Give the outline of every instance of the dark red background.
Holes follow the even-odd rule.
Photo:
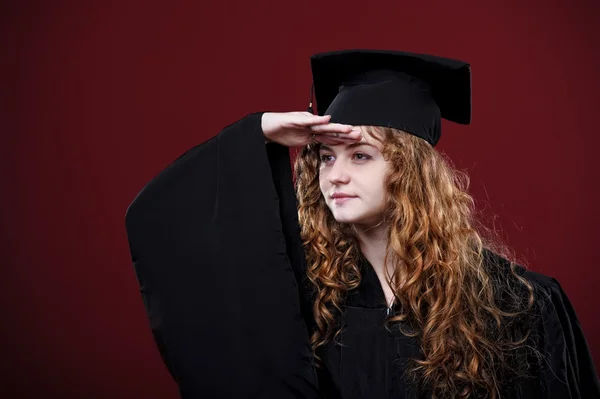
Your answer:
[[[439,149],[447,153],[460,169],[467,169],[472,178],[472,194],[494,220],[504,239],[536,270],[558,278],[573,302],[597,363],[600,367],[600,328],[594,321],[600,304],[598,238],[600,194],[596,186],[600,180],[597,120],[600,60],[598,3],[593,1],[400,1],[374,2],[340,1],[332,3],[267,1],[180,2],[136,1],[4,1],[0,7],[1,137],[2,238],[0,396],[8,398],[60,397],[65,398],[176,398],[178,393],[154,346],[129,255],[124,223],[125,210],[138,191],[159,171],[187,149],[216,134],[224,126],[255,110],[305,110],[311,82],[309,56],[315,52],[347,48],[381,48],[430,53],[467,60],[473,68],[473,124],[467,127],[446,123]]]

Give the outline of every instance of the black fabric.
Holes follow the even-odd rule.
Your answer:
[[[312,314],[312,292],[311,285],[306,273],[306,261],[300,235],[300,228],[298,219],[297,204],[294,188],[292,183],[293,177],[288,148],[274,143],[268,143],[266,146],[274,184],[279,200],[279,210],[281,217],[282,228],[286,242],[286,252],[289,258],[292,269],[298,283],[298,288],[300,296],[300,309],[308,330],[312,331],[315,326]]]
[[[345,50],[316,54],[311,57],[313,81],[319,115],[331,115],[331,122],[353,125],[364,125],[390,127],[402,130],[424,139],[435,146],[441,135],[441,118],[468,125],[471,119],[471,78],[470,65],[465,62],[436,56],[395,51],[371,50]]]
[[[225,129],[217,136],[189,150],[147,184],[127,210],[126,224],[132,258],[154,337],[166,365],[178,384],[183,398],[378,398],[427,398],[429,392],[411,386],[402,377],[407,360],[419,356],[419,341],[383,327],[387,311],[382,289],[374,271],[364,259],[361,264],[363,283],[349,295],[340,323],[343,327],[339,342],[331,342],[319,352],[325,364],[316,370],[310,349],[306,325],[313,329],[311,291],[306,280],[306,265],[301,244],[288,149],[275,143],[265,145],[260,125],[260,114],[252,114]],[[539,295],[533,323],[538,349],[547,354],[547,361],[537,366],[532,362],[532,379],[503,381],[509,389],[506,398],[600,398],[598,379],[584,335],[571,304],[557,281],[544,275],[520,269]],[[501,264],[503,259],[488,253],[490,263]]]
[[[342,319],[342,331],[338,343],[330,342],[318,353],[325,361],[326,370],[320,370],[319,374],[333,380],[327,384],[336,387],[330,397],[353,398],[430,398],[430,391],[412,385],[403,377],[409,358],[421,358],[418,339],[405,336],[396,328],[385,328],[387,306],[384,294],[377,275],[366,259],[362,258],[361,270],[362,278],[360,286],[348,295]],[[571,304],[558,282],[553,278],[527,270],[517,265],[517,272],[531,283],[539,300],[533,314],[526,315],[515,328],[533,328],[532,338],[527,343],[533,345],[546,356],[546,365],[540,364],[532,352],[526,359],[531,365],[528,377],[514,377],[501,383],[503,398],[600,398],[600,385],[586,340]],[[486,250],[485,254],[489,265],[503,269],[495,271],[508,276],[510,266],[506,260]]]
[[[288,257],[278,198],[260,125],[261,113],[250,116],[226,128],[217,136],[189,150],[148,183],[129,206],[126,216],[126,225],[132,259],[154,336],[167,367],[179,385],[182,398],[318,398],[317,379],[306,328],[301,315],[297,282]]]

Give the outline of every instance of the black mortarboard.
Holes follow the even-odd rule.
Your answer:
[[[402,130],[424,139],[435,146],[441,134],[441,118],[468,125],[471,119],[471,82],[470,65],[462,61],[421,54],[394,51],[372,50],[344,50],[332,52],[315,54],[311,58],[314,88],[319,115],[331,115],[331,122],[353,125],[366,125],[390,127]]]

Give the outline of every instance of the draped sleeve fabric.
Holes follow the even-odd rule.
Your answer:
[[[587,341],[572,304],[558,281],[554,278],[538,273],[528,271],[523,275],[535,286],[541,306],[540,307],[541,321],[538,326],[538,334],[542,339],[538,348],[544,356],[542,367],[543,391],[540,396],[544,398],[562,398],[566,399],[587,398],[600,398],[600,385],[598,377]]]
[[[265,144],[261,123],[262,112],[247,116],[226,128],[209,140],[188,150],[146,184],[126,210],[126,227],[132,261],[153,335],[164,362],[178,385],[182,398],[216,397],[225,398],[320,398],[306,323],[306,301],[300,301],[298,277],[303,275],[304,260],[300,243],[288,149],[275,143]]]

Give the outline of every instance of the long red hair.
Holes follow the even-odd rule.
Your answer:
[[[447,158],[422,139],[410,134],[390,128],[362,126],[362,131],[381,142],[383,156],[391,165],[385,182],[387,201],[384,221],[388,227],[388,252],[394,254],[396,269],[390,277],[390,284],[402,311],[389,321],[391,328],[400,328],[403,334],[420,337],[422,358],[412,360],[408,374],[414,382],[430,389],[434,398],[467,397],[480,392],[491,398],[499,398],[501,380],[521,374],[527,366],[524,358],[517,355],[533,348],[526,344],[530,331],[511,327],[526,325],[525,319],[534,303],[534,287],[517,273],[514,261],[505,266],[485,256],[486,248],[508,259],[508,252],[475,218],[474,200],[468,193],[469,179],[466,174],[455,169]],[[311,340],[314,352],[338,334],[337,315],[342,312],[345,295],[360,284],[361,276],[358,265],[361,254],[352,226],[335,221],[319,189],[319,142],[303,148],[295,160],[295,176],[301,232],[308,265],[308,276],[315,289],[314,316],[316,324]]]

